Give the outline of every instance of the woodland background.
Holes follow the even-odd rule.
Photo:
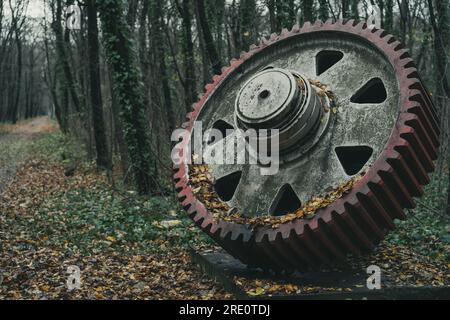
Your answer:
[[[0,121],[15,123],[19,120],[49,113],[55,116],[63,132],[77,139],[83,145],[87,159],[96,159],[98,167],[111,171],[114,165],[121,167],[123,176],[143,194],[164,192],[167,188],[171,131],[178,126],[213,75],[221,72],[221,67],[267,35],[309,21],[333,19],[368,19],[367,6],[372,3],[379,6],[381,26],[404,42],[412,55],[423,78],[434,98],[442,121],[442,156],[438,166],[438,176],[445,186],[450,178],[444,172],[448,166],[449,138],[449,66],[450,44],[449,1],[417,0],[336,1],[324,0],[132,0],[127,1],[91,0],[80,1],[66,0],[5,0],[0,3]],[[75,18],[68,8],[75,4],[81,8],[80,30],[71,30],[68,22]],[[44,17],[30,18],[26,11],[39,5]],[[439,207],[445,210],[447,199],[442,198]]]
[[[212,244],[191,222],[176,203],[171,181],[170,136],[197,100],[214,74],[220,73],[221,67],[264,37],[305,21],[347,19],[367,19],[368,0],[128,0],[1,0],[0,7],[0,248],[0,298],[173,298],[231,298],[230,294],[202,275],[189,258],[190,246],[211,248]],[[407,211],[411,219],[397,223],[398,227],[373,254],[357,262],[361,270],[371,264],[383,266],[387,278],[397,285],[450,285],[450,208],[449,173],[450,91],[450,0],[375,0],[381,11],[381,26],[406,44],[435,103],[441,120],[441,152],[436,171],[424,197],[416,201],[418,208]],[[246,282],[241,279],[242,289],[249,294],[335,291],[344,289],[297,287],[289,283],[282,285],[258,281]],[[67,265],[81,266],[84,284],[81,290],[68,293],[65,284]],[[80,30],[68,29],[73,18],[68,8],[78,4],[81,11]]]

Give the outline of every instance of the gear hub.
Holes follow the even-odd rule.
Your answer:
[[[280,147],[281,151],[285,151],[304,140],[317,128],[323,113],[323,108],[319,98],[306,78],[297,73],[286,70],[275,68],[270,68],[258,73],[244,84],[241,89],[236,100],[235,111],[238,126],[243,129],[253,128],[254,129],[277,129],[280,131],[279,136]]]

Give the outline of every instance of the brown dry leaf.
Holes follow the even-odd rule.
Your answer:
[[[314,197],[303,206],[294,212],[281,216],[267,216],[247,217],[241,213],[236,213],[236,210],[231,210],[227,203],[222,201],[214,190],[213,185],[212,176],[207,165],[190,165],[190,183],[194,193],[206,206],[213,214],[216,219],[221,219],[225,221],[248,225],[254,228],[268,226],[273,228],[277,228],[282,224],[307,217],[311,217],[319,210],[325,208],[348,193],[357,182],[361,180],[364,174],[349,180],[339,186],[321,197]]]

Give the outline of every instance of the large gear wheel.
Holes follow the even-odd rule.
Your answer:
[[[313,197],[356,177],[351,189],[325,207],[318,209],[312,217],[292,220],[278,225],[253,228],[241,223],[215,217],[194,193],[190,179],[189,165],[176,165],[174,179],[179,201],[196,224],[228,252],[249,266],[275,270],[304,270],[332,265],[346,260],[348,255],[359,255],[372,249],[395,227],[394,220],[407,218],[403,209],[415,207],[414,198],[422,195],[437,158],[440,132],[434,106],[407,51],[402,44],[384,30],[369,28],[365,22],[346,21],[306,23],[302,28],[295,25],[291,31],[283,30],[280,35],[273,35],[234,60],[206,86],[204,94],[188,115],[183,127],[192,133],[194,121],[202,121],[204,128],[279,128],[281,161],[279,172],[271,177],[258,174],[258,165],[211,165],[211,173],[218,184],[222,180],[226,190],[232,189],[233,193],[221,196],[230,206],[249,216],[282,215],[307,201]],[[334,95],[329,99],[319,96],[316,86],[327,86]],[[190,143],[191,135],[185,135],[180,143],[185,147]]]

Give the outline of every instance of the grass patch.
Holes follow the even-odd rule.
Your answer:
[[[446,195],[447,185],[439,186],[438,177],[434,176],[430,184],[425,189],[425,196],[419,199],[418,206],[415,210],[408,210],[408,220],[397,223],[397,229],[388,235],[387,240],[392,244],[408,246],[417,252],[435,259],[441,259],[444,261],[450,261],[450,217],[440,213],[439,207],[443,202]]]
[[[34,154],[38,155],[38,157],[44,160],[60,163],[64,165],[74,162],[80,163],[86,160],[86,151],[83,145],[75,139],[65,135],[58,131],[53,133],[42,135],[32,144],[32,150]]]
[[[72,188],[48,200],[41,206],[35,222],[36,229],[40,236],[53,245],[62,246],[86,253],[93,251],[112,249],[122,251],[133,248],[134,253],[142,253],[157,252],[171,246],[185,247],[205,242],[206,238],[200,230],[194,226],[184,213],[176,211],[178,205],[162,198],[152,198],[146,199],[138,196],[133,192],[118,194],[103,187],[96,188]]]

